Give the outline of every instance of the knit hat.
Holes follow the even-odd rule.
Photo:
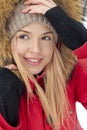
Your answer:
[[[21,0],[16,6],[16,7],[12,13],[8,21],[7,22],[8,27],[10,34],[11,37],[19,30],[25,26],[29,25],[27,24],[36,23],[37,22],[49,27],[53,32],[56,40],[57,42],[57,37],[58,37],[55,30],[49,22],[46,17],[43,16],[45,15],[39,14],[30,14],[28,13],[24,14],[21,12],[24,7],[24,0]]]

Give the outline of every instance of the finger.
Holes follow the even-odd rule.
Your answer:
[[[16,64],[15,66],[14,64],[10,64],[3,67],[11,70],[17,70]]]
[[[39,0],[26,0],[24,3],[24,5],[37,4],[41,3],[41,1]]]
[[[44,6],[37,5],[33,5],[29,7],[28,6],[28,11],[26,12],[31,13],[39,13],[44,15],[45,13],[48,9],[48,7]]]
[[[26,13],[30,11],[30,6],[26,6],[22,11],[22,13]]]
[[[26,5],[44,5],[49,7],[49,4],[51,4],[51,1],[45,0],[28,0],[23,3]]]
[[[27,13],[29,11],[29,12],[32,12],[33,10],[31,11],[31,9],[30,9],[30,5],[32,7],[32,6],[36,6],[36,8],[38,8],[38,6],[46,6],[44,7],[44,10],[43,10],[44,12],[43,12],[39,10],[39,12],[35,12],[35,13],[42,13],[43,15],[48,10],[56,6],[56,4],[52,0],[43,0],[43,1],[42,0],[28,0],[25,2],[25,5],[26,5],[25,8],[22,10],[22,13]],[[48,9],[47,8],[48,7]],[[42,7],[41,8],[42,8]],[[41,10],[42,10],[42,9]],[[46,9],[46,10],[45,10]]]

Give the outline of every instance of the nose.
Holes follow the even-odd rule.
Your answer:
[[[29,44],[31,44],[29,48],[29,52],[35,53],[39,53],[40,51],[40,47],[39,40],[37,39],[33,39],[31,43]]]

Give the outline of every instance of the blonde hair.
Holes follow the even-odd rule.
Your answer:
[[[44,77],[44,85],[45,89],[44,91],[37,82],[32,74],[27,72],[23,67],[21,63],[20,62],[17,52],[16,52],[17,50],[15,49],[12,56],[11,48],[6,44],[9,44],[10,46],[10,43],[6,43],[2,50],[2,57],[4,57],[4,62],[3,60],[0,60],[0,65],[1,63],[1,61],[3,61],[1,66],[5,65],[5,61],[9,62],[10,64],[12,61],[12,57],[14,57],[14,59],[17,65],[18,69],[19,72],[23,80],[24,81],[28,96],[27,98],[31,97],[32,93],[32,90],[30,86],[28,78],[34,82],[36,91],[37,94],[40,99],[41,103],[46,115],[48,123],[54,127],[54,129],[60,129],[61,123],[63,126],[63,119],[67,117],[65,116],[69,116],[68,113],[68,109],[69,103],[67,98],[66,85],[67,82],[73,69],[76,62],[76,58],[73,54],[72,51],[63,44],[62,43],[58,52],[58,50],[56,46],[55,45],[54,52],[53,56],[49,64],[47,65],[46,70],[46,74]],[[14,39],[13,42],[15,42]],[[7,40],[8,42],[8,39]],[[11,60],[8,60],[9,59]]]

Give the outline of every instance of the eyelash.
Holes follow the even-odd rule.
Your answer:
[[[27,34],[23,34],[18,37],[21,39],[26,39],[24,40],[29,39],[29,36],[25,35]]]
[[[50,36],[44,36],[40,39],[45,40],[50,40],[51,39]]]

